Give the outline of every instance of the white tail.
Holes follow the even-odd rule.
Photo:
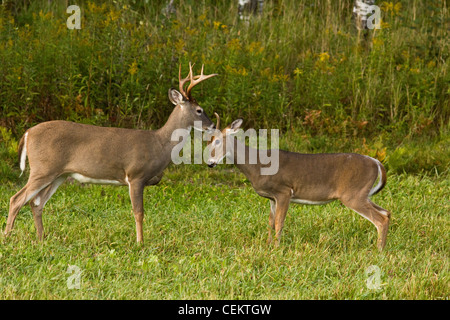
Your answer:
[[[381,162],[376,159],[369,157],[369,158],[373,160],[377,163],[378,169],[378,183],[374,188],[373,187],[369,193],[369,196],[371,196],[377,193],[382,190],[382,189],[386,183],[386,174],[382,164],[381,163]]]
[[[27,140],[28,132],[26,132],[23,138],[23,141],[21,141],[21,147],[19,148],[20,156],[20,165],[21,173],[19,177],[22,176],[22,175],[25,170],[26,166],[27,148]],[[20,150],[21,148],[21,152]]]

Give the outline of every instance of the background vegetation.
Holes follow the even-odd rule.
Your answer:
[[[281,247],[277,249],[265,245],[269,203],[254,193],[246,178],[229,165],[212,170],[200,165],[171,166],[160,184],[145,191],[144,247],[135,246],[134,226],[127,188],[64,184],[44,209],[45,242],[36,242],[31,210],[25,208],[19,213],[13,235],[0,243],[0,298],[12,299],[129,298],[310,299],[449,299],[449,167],[450,147],[449,2],[443,0],[379,1],[382,11],[382,29],[358,34],[351,17],[352,0],[266,0],[262,16],[253,16],[248,25],[238,20],[237,1],[175,0],[176,13],[169,14],[165,9],[168,1],[76,1],[82,11],[81,30],[67,30],[67,1],[3,1],[0,9],[0,229],[4,230],[10,197],[26,183],[27,173],[19,178],[17,142],[26,129],[45,120],[63,119],[106,126],[156,129],[164,124],[173,108],[166,95],[169,87],[178,87],[178,67],[180,62],[186,75],[189,61],[205,65],[205,72],[221,75],[196,86],[194,95],[209,115],[218,112],[226,124],[241,116],[247,128],[280,128],[280,147],[299,152],[358,152],[380,159],[388,169],[388,185],[374,200],[394,214],[385,252],[379,254],[375,248],[376,231],[370,223],[337,203],[321,206],[291,206]],[[365,271],[373,264],[381,269],[381,289],[368,289]],[[82,271],[80,290],[67,288],[68,265],[77,265]]]
[[[356,151],[378,157],[391,169],[398,172],[443,171],[447,168],[450,106],[449,43],[449,14],[447,0],[378,2],[382,10],[382,29],[370,31],[359,37],[351,15],[353,0],[337,0],[266,1],[263,14],[255,17],[248,24],[238,21],[237,1],[189,0],[175,1],[176,14],[165,13],[168,1],[78,1],[82,12],[81,30],[68,30],[67,25],[66,1],[24,1],[6,1],[0,8],[0,125],[10,130],[16,140],[29,127],[46,120],[63,119],[109,126],[156,128],[164,124],[172,109],[167,98],[167,88],[177,87],[179,63],[185,72],[190,61],[206,65],[206,72],[219,73],[220,77],[205,82],[194,94],[211,116],[216,110],[227,123],[241,116],[249,128],[279,128],[285,137],[282,147],[307,152]]]

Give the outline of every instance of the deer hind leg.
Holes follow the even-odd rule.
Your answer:
[[[382,222],[379,227],[377,225],[378,237],[378,247],[380,251],[383,249],[386,243],[391,214],[390,212],[379,206],[369,200],[370,204],[383,216]]]
[[[42,214],[43,208],[48,201],[62,183],[65,181],[66,177],[60,177],[55,180],[49,185],[40,191],[29,203],[32,211],[38,238],[39,240],[43,240],[43,235],[44,229],[43,231]]]
[[[377,229],[378,233],[377,247],[381,251],[385,247],[388,230],[390,219],[390,212],[375,204],[366,198],[366,199],[358,201],[343,202],[344,206],[345,205],[373,223]]]
[[[7,236],[13,228],[16,217],[21,208],[32,199],[43,189],[47,187],[53,180],[53,178],[43,177],[39,178],[35,178],[30,175],[30,177],[26,185],[18,192],[10,198],[10,205],[8,217],[4,233]]]
[[[274,200],[270,200],[270,213],[269,218],[268,237],[267,244],[270,244],[272,241],[272,230],[275,230],[275,219],[276,207],[276,203]]]

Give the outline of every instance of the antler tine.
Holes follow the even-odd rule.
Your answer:
[[[190,80],[191,80],[187,90],[187,95],[191,98],[190,92],[194,86],[205,80],[218,75],[219,74],[214,74],[206,75],[206,77],[203,73],[204,67],[204,65],[202,65],[201,74],[196,76],[193,76],[192,68],[190,64]]]
[[[194,62],[194,65],[191,65],[191,62],[189,62],[189,67],[190,71],[189,75],[190,79],[190,83],[192,83],[194,80],[194,76],[192,68],[195,64]],[[191,85],[192,84],[190,84],[187,90],[188,96],[190,93],[190,89],[189,89]]]
[[[219,115],[215,112],[214,113],[217,119],[216,128],[218,130],[220,130],[220,119]]]
[[[188,94],[185,90],[184,87],[186,82],[190,80],[191,80],[192,68],[190,68],[190,71],[187,77],[183,79],[181,77],[181,63],[179,66],[179,86],[180,92],[185,98],[189,99],[189,95]]]

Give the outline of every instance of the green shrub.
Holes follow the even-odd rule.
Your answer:
[[[421,144],[415,141],[410,142],[398,147],[389,155],[388,164],[389,169],[397,173],[413,173],[428,172],[440,174],[441,173],[447,172],[450,164],[450,136],[445,137],[439,141],[427,141]]]
[[[0,184],[17,178],[18,176],[18,154],[17,156],[18,143],[12,135],[10,130],[0,126]]]
[[[206,73],[219,73],[219,77],[207,81],[195,89],[195,96],[208,113],[218,112],[225,123],[239,117],[244,118],[247,127],[264,128],[279,128],[284,135],[293,132],[309,137],[311,148],[318,152],[340,145],[353,150],[364,148],[363,139],[368,146],[375,143],[381,134],[388,151],[400,147],[405,136],[411,139],[435,139],[448,123],[450,112],[448,58],[450,50],[445,23],[449,10],[442,1],[382,2],[382,29],[369,31],[366,38],[359,38],[351,18],[352,1],[294,0],[266,1],[263,14],[252,18],[248,25],[238,20],[236,1],[175,1],[176,13],[167,17],[163,12],[168,1],[78,1],[82,12],[81,30],[69,30],[66,25],[67,18],[65,1],[16,1],[4,1],[0,8],[0,125],[9,128],[17,139],[29,127],[46,120],[62,119],[108,126],[156,128],[164,124],[173,108],[167,98],[167,88],[178,87],[178,68],[180,64],[185,75],[189,61],[197,63],[196,70],[204,63]],[[395,151],[395,159],[401,151]]]

